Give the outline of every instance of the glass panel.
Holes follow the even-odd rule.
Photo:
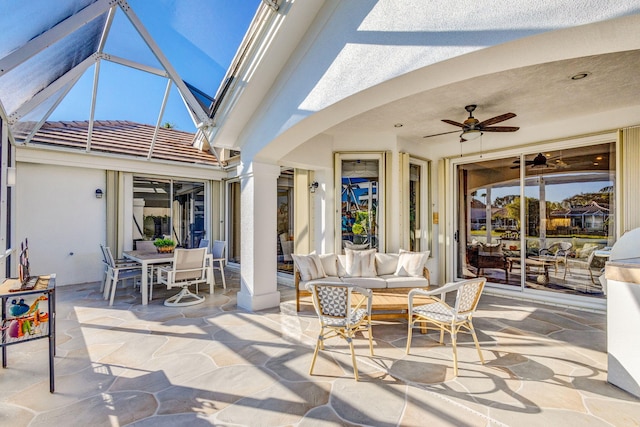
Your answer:
[[[278,207],[277,214],[277,232],[278,236],[277,247],[278,260],[277,265],[278,271],[290,273],[293,273],[293,260],[291,256],[294,247],[293,220],[294,217],[293,212],[294,205],[293,200],[294,191],[293,182],[293,170],[287,169],[282,171],[278,181],[277,195],[278,199],[277,203]]]
[[[487,277],[490,282],[520,286],[520,280],[510,276],[508,258],[519,256],[519,195],[520,191],[518,166],[513,164],[514,158],[506,159],[492,160],[458,166],[459,188],[458,203],[459,207],[458,230],[458,277],[468,278],[480,275]]]
[[[2,35],[0,39],[0,59],[24,45],[32,39],[50,29],[75,13],[97,0],[58,0],[54,2],[47,0],[20,1],[12,0],[0,0],[0,8],[3,12],[0,16],[0,27]]]
[[[0,78],[0,97],[8,114],[12,114],[23,104],[29,100],[43,88],[55,81],[95,52],[97,48],[105,21],[107,15],[102,15],[82,27],[7,73]]]
[[[519,158],[493,160],[458,166],[459,197],[458,202],[458,276],[465,278],[483,274],[492,282],[540,290],[594,297],[604,297],[598,278],[602,273],[609,249],[615,242],[615,208],[614,203],[615,173],[615,143],[598,145],[527,155],[523,166]],[[525,170],[524,191],[524,218],[521,222],[520,167]],[[521,248],[521,233],[524,237],[525,247]]]
[[[144,25],[183,80],[212,96],[223,78],[239,46],[260,3],[260,0],[244,0],[240,1],[212,0],[200,2],[192,7],[183,7],[183,0],[166,0],[150,2],[145,0],[130,0],[131,5]],[[159,7],[167,13],[158,13]]]
[[[604,297],[599,279],[607,254],[603,249],[613,245],[615,233],[614,222],[614,184],[615,162],[614,143],[534,154],[526,156],[526,177],[525,184],[526,210],[526,287],[557,292]]]
[[[177,241],[179,246],[187,248],[195,248],[199,247],[200,242],[205,236],[205,194],[204,183],[174,181],[173,188],[173,238]]]
[[[421,198],[421,168],[419,165],[411,164],[410,169],[409,196],[409,206],[410,250],[413,251],[421,251],[421,223],[422,213],[420,208],[422,203]]]
[[[164,180],[152,178],[134,177],[133,220],[134,220],[133,231],[133,240],[154,240],[157,238],[170,237],[175,240],[171,231],[171,212],[170,195],[171,185],[169,180]]]
[[[377,222],[378,212],[379,160],[342,160],[341,216],[342,220],[342,240],[345,247],[358,249],[373,248],[378,248],[378,235]]]

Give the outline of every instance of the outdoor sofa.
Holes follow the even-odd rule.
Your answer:
[[[402,250],[398,253],[378,253],[375,249],[363,250],[355,250],[345,249],[345,255],[332,253],[326,254],[292,255],[296,269],[295,276],[296,300],[296,310],[300,312],[300,298],[304,295],[310,295],[306,288],[307,284],[314,281],[331,281],[347,283],[364,288],[373,290],[375,299],[376,291],[392,289],[396,290],[420,288],[427,288],[430,284],[430,272],[425,266],[430,252],[411,252]]]

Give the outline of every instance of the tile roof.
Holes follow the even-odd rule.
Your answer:
[[[96,152],[147,158],[155,130],[155,126],[127,121],[115,120],[95,120],[93,127],[90,152]],[[153,159],[218,166],[217,158],[209,152],[202,151],[192,146],[194,134],[173,129],[159,128],[151,159]],[[29,145],[45,145],[75,149],[86,150],[89,121],[62,121],[58,122],[46,122],[30,141]],[[17,142],[24,141],[33,126],[25,125],[11,130]]]

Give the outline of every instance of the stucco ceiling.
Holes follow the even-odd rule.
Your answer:
[[[327,130],[328,134],[359,132],[390,132],[407,141],[424,144],[459,141],[458,132],[427,139],[423,136],[458,130],[453,126],[440,120],[447,119],[462,122],[468,117],[464,105],[478,104],[474,116],[481,121],[508,112],[513,112],[518,116],[496,125],[520,126],[518,133],[522,133],[541,124],[574,122],[572,134],[587,133],[640,124],[640,74],[637,69],[640,62],[640,50],[634,50],[546,63],[483,76],[418,93],[370,110],[347,120]],[[637,110],[637,114],[608,121],[609,129],[596,129],[603,124],[579,123],[584,117],[625,109]],[[509,141],[514,139],[515,133],[486,133],[482,138],[497,141]],[[580,80],[570,78],[580,72],[589,72],[588,77]],[[393,126],[402,123],[402,128]]]

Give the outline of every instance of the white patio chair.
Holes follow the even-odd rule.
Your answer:
[[[157,278],[158,282],[166,285],[168,290],[174,287],[182,287],[180,292],[164,301],[164,305],[169,306],[185,306],[197,304],[204,302],[205,298],[201,296],[197,295],[198,289],[198,284],[208,282],[207,272],[209,269],[206,265],[206,248],[186,249],[177,248],[174,252],[173,264],[169,267],[159,268],[157,271]],[[192,285],[196,285],[196,293],[191,292],[188,287]]]
[[[457,333],[463,328],[471,333],[482,364],[484,364],[484,360],[472,322],[472,317],[475,311],[487,278],[481,277],[447,284],[439,288],[429,291],[418,289],[411,290],[408,295],[408,335],[406,353],[409,355],[413,328],[417,323],[426,333],[427,326],[432,325],[440,330],[440,344],[443,344],[445,331],[450,333],[453,351],[454,376],[458,376],[457,355]],[[417,306],[412,305],[415,296],[430,296],[434,303]],[[445,302],[446,293],[457,292],[455,303],[453,307]],[[439,298],[434,295],[440,294]]]
[[[371,290],[343,283],[325,282],[316,281],[307,284],[306,289],[312,293],[314,307],[319,318],[321,328],[315,348],[309,372],[311,376],[313,371],[319,349],[324,349],[324,340],[335,337],[343,338],[349,344],[354,370],[355,381],[359,380],[357,365],[353,343],[354,334],[359,331],[368,331],[370,352],[373,357],[373,348],[371,318],[371,310],[372,294]],[[354,304],[352,297],[354,291],[362,297]]]
[[[226,282],[224,270],[224,265],[226,262],[225,252],[226,250],[226,241],[215,240],[213,245],[212,256],[212,266],[213,270],[219,270],[221,274],[223,285],[224,290],[226,290]],[[216,263],[218,264],[216,267]]]
[[[592,283],[597,286],[600,285],[599,280],[597,283],[593,273],[592,266],[596,252],[596,248],[594,248],[589,254],[586,260],[580,259],[567,258],[567,262],[562,280],[566,280],[566,275],[568,270],[571,276],[573,276],[573,272],[570,268],[578,267],[587,271],[590,277]],[[598,276],[601,274],[599,272]]]
[[[109,247],[105,247],[101,245],[106,266],[103,294],[104,299],[109,298],[109,305],[113,305],[117,285],[120,280],[133,279],[133,283],[135,286],[135,278],[142,276],[141,264],[129,260],[115,259],[114,258]]]

